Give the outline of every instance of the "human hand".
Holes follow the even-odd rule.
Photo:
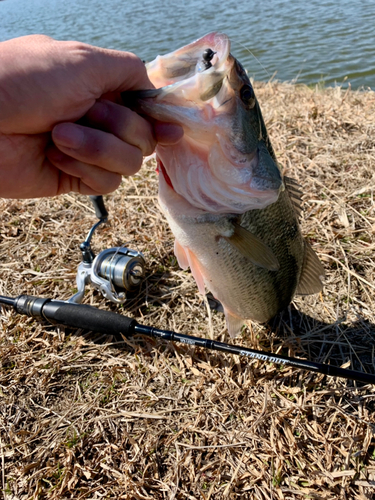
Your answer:
[[[62,42],[40,35],[32,35],[0,43],[0,197],[22,198],[52,196],[73,191],[85,194],[105,194],[117,188],[123,175],[133,175],[141,166],[143,157],[152,153],[157,141],[165,144],[177,142],[183,133],[175,124],[151,123],[136,113],[121,105],[120,93],[129,90],[152,88],[143,63],[134,54],[103,49],[78,42]]]

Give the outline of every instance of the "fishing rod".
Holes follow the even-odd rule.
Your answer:
[[[101,196],[90,196],[98,221],[91,228],[86,238],[79,246],[82,260],[78,267],[76,278],[78,292],[66,301],[23,295],[14,298],[0,295],[0,304],[13,307],[16,312],[56,324],[97,332],[118,337],[121,333],[127,337],[138,334],[167,341],[175,341],[190,345],[288,366],[293,366],[307,371],[354,380],[375,385],[375,375],[360,372],[324,364],[247,348],[221,342],[142,325],[133,319],[113,312],[101,310],[91,306],[81,304],[84,297],[85,287],[90,284],[107,299],[117,304],[123,304],[126,300],[126,292],[135,290],[141,283],[145,275],[145,261],[142,253],[125,247],[115,247],[106,249],[95,255],[91,247],[91,241],[97,228],[108,221],[108,214]]]
[[[193,346],[251,358],[297,368],[308,371],[363,382],[369,384],[375,384],[375,375],[342,368],[322,363],[304,360],[292,357],[274,354],[235,345],[161,329],[139,324],[135,319],[116,313],[99,309],[92,306],[64,301],[25,295],[21,295],[15,298],[0,295],[0,304],[12,306],[17,313],[40,319],[44,319],[53,324],[60,324],[70,327],[79,328],[104,334],[118,336],[122,334],[126,337],[142,334],[148,337],[161,339],[166,341],[179,342]]]

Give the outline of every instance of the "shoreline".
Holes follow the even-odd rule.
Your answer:
[[[353,92],[375,92],[375,88],[372,88],[368,86],[362,85],[356,88],[351,85],[350,81],[344,84],[335,83],[334,85],[326,85],[324,80],[314,83],[306,83],[295,81],[282,81],[272,77],[268,80],[256,80],[252,77],[250,77],[251,83],[256,85],[258,84],[262,86],[267,84],[278,85],[289,85],[297,87],[306,87],[312,90],[324,90],[335,89],[339,88],[344,91],[349,90]]]

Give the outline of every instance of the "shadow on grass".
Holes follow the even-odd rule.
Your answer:
[[[283,349],[288,349],[292,355],[314,361],[339,366],[369,373],[375,373],[375,325],[360,316],[354,323],[341,319],[331,324],[323,322],[299,311],[294,305],[290,305],[286,310],[279,314],[265,327],[268,331],[265,337],[270,339],[269,345],[264,347],[272,348],[273,352],[281,345]]]

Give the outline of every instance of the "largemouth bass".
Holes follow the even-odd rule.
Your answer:
[[[309,294],[321,291],[324,271],[316,255],[301,233],[298,220],[300,208],[300,193],[297,183],[281,175],[252,85],[243,67],[230,53],[230,41],[225,34],[212,33],[166,56],[159,56],[147,66],[148,74],[156,89],[138,92],[136,109],[158,120],[179,123],[184,128],[184,137],[178,144],[166,146],[158,145],[156,151],[159,175],[159,202],[175,237],[175,252],[179,265],[184,269],[190,268],[199,290],[204,295],[206,287],[223,306],[230,336],[238,334],[246,319],[266,322],[290,303],[296,293]]]

